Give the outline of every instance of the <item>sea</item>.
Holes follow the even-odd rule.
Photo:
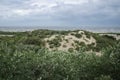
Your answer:
[[[0,31],[16,32],[20,32],[31,31],[41,29],[56,30],[84,30],[94,32],[103,33],[107,33],[105,32],[109,33],[107,32],[112,33],[120,33],[120,26],[118,27],[117,25],[116,27],[110,26],[73,26],[75,27],[71,26],[0,26]]]

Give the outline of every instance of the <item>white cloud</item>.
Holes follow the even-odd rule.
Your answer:
[[[63,4],[75,4],[73,5],[77,4],[81,4],[88,3],[88,0],[62,0],[61,1],[65,3]]]
[[[28,15],[33,11],[31,10],[27,9],[29,10],[21,9],[15,9],[17,10],[13,10],[13,13],[21,16]]]
[[[45,6],[50,7],[57,5],[55,4],[57,3],[49,0],[30,0],[32,1],[27,1],[26,4],[30,5],[32,7],[41,7],[39,8],[43,7],[47,7]]]
[[[74,15],[80,14],[84,16],[87,15],[87,16],[93,14],[95,14],[99,12],[101,13],[105,12],[105,14],[108,12],[112,12],[117,14],[116,12],[118,12],[114,10],[114,12],[113,11],[113,9],[110,4],[113,3],[117,3],[115,2],[119,0],[112,1],[110,0],[103,1],[105,0],[26,0],[22,2],[23,3],[19,5],[18,3],[17,5],[16,3],[17,7],[11,3],[11,5],[2,5],[5,7],[2,9],[7,8],[8,8],[7,11],[7,12],[4,10],[1,10],[5,12],[3,13],[7,13],[5,14],[3,15],[2,13],[3,16],[7,16],[5,15],[7,14],[10,13],[17,16],[23,16],[30,15],[34,14],[32,15],[41,14],[52,14],[53,16],[54,12],[57,13],[63,13],[69,11],[67,12],[71,11],[72,12],[68,14],[76,14]],[[19,6],[18,8],[18,4]],[[1,5],[0,7],[1,9]],[[56,13],[55,15],[57,15]],[[110,7],[112,8],[109,8]]]

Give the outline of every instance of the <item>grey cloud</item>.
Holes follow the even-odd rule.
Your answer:
[[[22,21],[22,20],[27,23],[28,23],[29,20],[34,22],[34,20],[36,24],[40,24],[45,23],[45,21],[50,24],[56,25],[55,22],[60,24],[63,25],[66,23],[67,24],[75,25],[75,24],[79,25],[84,24],[104,24],[108,24],[109,26],[109,22],[111,22],[110,24],[118,24],[119,26],[120,16],[120,4],[119,6],[120,0],[73,0],[51,0],[53,1],[47,0],[1,0],[0,7],[0,21],[5,20],[11,20],[11,19],[15,21]],[[38,22],[41,21],[41,23]]]

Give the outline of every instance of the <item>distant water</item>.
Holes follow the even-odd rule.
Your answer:
[[[120,27],[95,27],[87,26],[81,27],[83,26],[79,27],[69,27],[71,26],[67,27],[67,26],[62,27],[58,26],[60,27],[56,26],[58,27],[55,26],[43,27],[38,26],[40,27],[37,26],[37,27],[32,26],[28,27],[30,26],[21,27],[17,27],[13,26],[15,27],[10,26],[8,27],[2,27],[4,26],[0,27],[0,31],[8,31],[13,32],[11,31],[18,32],[31,31],[39,29],[43,29],[56,30],[79,30],[77,29],[81,30],[85,30],[95,32],[111,32],[118,33],[119,32],[120,34]]]

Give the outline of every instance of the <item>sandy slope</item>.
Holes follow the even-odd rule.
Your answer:
[[[51,37],[43,39],[46,41],[46,48],[48,48],[50,50],[54,50],[55,49],[64,51],[68,51],[69,48],[71,48],[75,49],[75,41],[82,42],[86,44],[86,45],[94,43],[95,45],[93,46],[96,46],[96,41],[91,35],[90,38],[87,38],[85,34],[84,35],[84,31],[80,31],[77,33],[82,35],[82,37],[81,38],[77,38],[76,36],[70,34],[77,34],[74,32],[70,32],[69,34],[65,35],[52,35]],[[49,43],[47,41],[49,40],[50,41],[56,38],[56,36],[57,36],[61,37],[62,41],[60,42],[61,46],[60,47],[51,49]]]

